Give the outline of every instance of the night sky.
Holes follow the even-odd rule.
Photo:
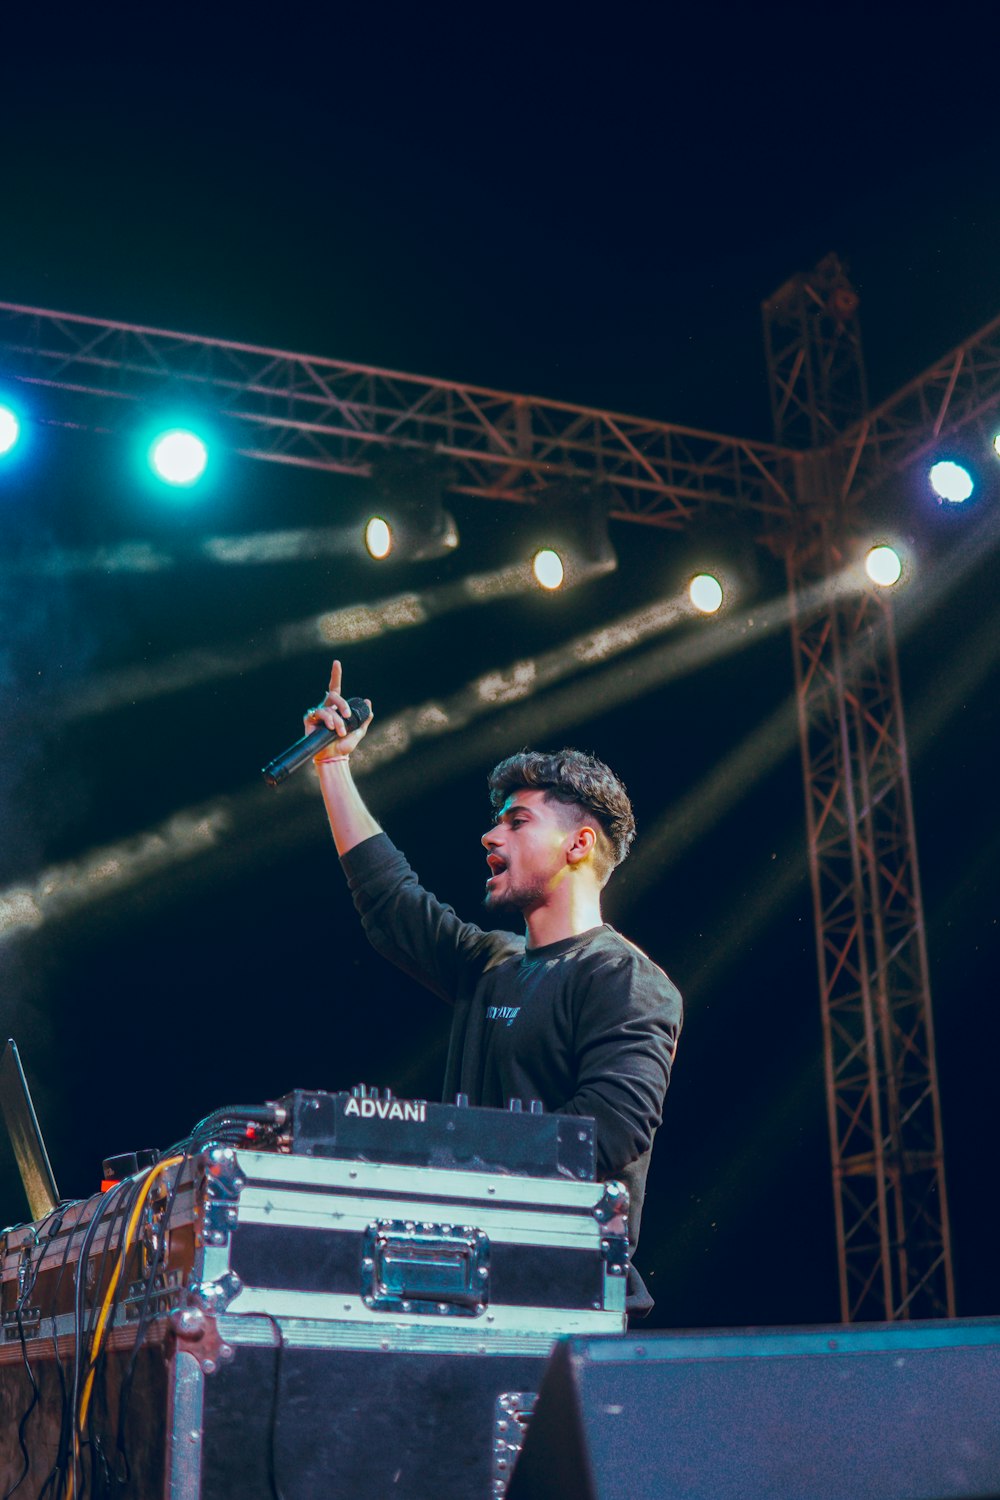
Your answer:
[[[871,396],[877,401],[999,313],[996,87],[991,46],[960,6],[929,31],[840,9],[804,22],[800,8],[623,11],[597,23],[522,9],[366,23],[293,6],[267,18],[270,32],[181,14],[101,37],[90,30],[27,40],[0,98],[5,148],[0,300],[319,354],[765,439],[771,436],[759,308],[763,296],[834,249],[859,289]],[[219,821],[213,843],[0,943],[2,1026],[20,1042],[62,1193],[89,1194],[107,1153],[169,1143],[217,1105],[363,1081],[436,1098],[447,1030],[447,1011],[369,952],[360,936],[314,791],[258,792],[258,767],[298,735],[301,712],[322,695],[332,651],[276,652],[279,628],[326,610],[419,590],[514,560],[517,510],[455,497],[461,549],[443,562],[385,566],[335,557],[227,568],[204,560],[204,538],[330,525],[364,501],[359,483],[215,452],[205,485],[180,499],[154,487],[120,438],[30,423],[28,444],[1,476],[0,891],[9,892],[196,810]],[[819,1010],[798,743],[789,735],[751,738],[792,696],[791,644],[781,629],[681,674],[670,648],[724,623],[697,620],[514,710],[495,711],[453,736],[425,741],[363,782],[370,803],[430,887],[472,920],[481,918],[487,769],[520,745],[576,744],[608,759],[631,789],[639,826],[636,861],[612,882],[606,915],[673,975],[688,1003],[686,1027],[651,1173],[638,1261],[657,1299],[657,1328],[836,1321],[838,1304]],[[934,999],[959,1313],[995,1314],[998,897],[996,482],[985,461],[979,490],[964,510],[944,515],[918,472],[897,481],[883,504],[918,552],[909,603],[900,603],[900,652]],[[679,590],[698,538],[615,522],[619,571],[561,595],[526,594],[343,647],[346,691],[372,697],[379,724]],[[742,616],[782,595],[778,565],[733,533],[745,575]],[[172,561],[155,573],[86,568],[78,559],[125,543],[147,543]],[[0,1220],[22,1217],[17,1185],[5,1170]],[[154,692],[121,685],[160,682],[173,663],[180,685]],[[202,680],[182,685],[197,652]]]

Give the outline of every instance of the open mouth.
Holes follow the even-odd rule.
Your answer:
[[[507,864],[499,855],[488,855],[487,862],[491,873],[487,880],[490,880],[502,873],[507,869]]]

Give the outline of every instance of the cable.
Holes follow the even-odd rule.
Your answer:
[[[154,1183],[166,1170],[181,1163],[183,1157],[176,1156],[163,1159],[150,1169],[137,1195],[129,1215],[122,1252],[113,1272],[98,1315],[91,1352],[90,1365],[76,1411],[76,1424],[75,1445],[77,1449],[85,1428],[93,1387],[97,1361],[121,1276],[129,1253],[135,1240],[139,1220]]]
[[[23,1364],[32,1390],[31,1399],[18,1424],[17,1437],[23,1460],[22,1470],[17,1480],[5,1493],[4,1500],[8,1500],[30,1472],[31,1461],[25,1438],[26,1425],[39,1400],[39,1391],[28,1354],[23,1318],[25,1304],[34,1288],[47,1247],[43,1247],[37,1262],[33,1264],[30,1281],[26,1278],[19,1295],[15,1308],[15,1317]],[[37,1247],[44,1220],[32,1228],[33,1245]]]
[[[58,1315],[59,1296],[74,1236],[81,1224],[76,1223],[67,1234],[61,1265],[51,1300],[52,1312],[52,1341],[54,1358],[59,1378],[62,1404],[59,1439],[55,1461],[39,1492],[39,1500],[43,1499],[51,1484],[59,1485],[59,1474],[65,1472],[72,1428],[65,1368],[59,1352]],[[76,1206],[81,1206],[83,1200],[77,1200]]]
[[[260,1317],[268,1322],[275,1336],[276,1353],[269,1424],[268,1447],[268,1480],[273,1500],[284,1500],[283,1494],[278,1483],[276,1460],[276,1444],[281,1372],[285,1342],[279,1323],[273,1315],[262,1312],[242,1314],[246,1318]]]
[[[122,1483],[129,1483],[130,1469],[126,1450],[125,1433],[128,1410],[139,1353],[145,1337],[149,1319],[149,1310],[157,1276],[166,1256],[167,1236],[177,1194],[189,1153],[182,1153],[180,1165],[171,1182],[161,1220],[161,1230],[147,1279],[136,1325],[136,1334],[129,1362],[120,1387],[116,1447],[124,1471]]]
[[[68,1496],[73,1497],[79,1488],[77,1480],[80,1458],[77,1418],[85,1325],[86,1268],[89,1260],[89,1254],[102,1220],[109,1207],[117,1209],[119,1197],[124,1195],[126,1188],[135,1191],[136,1184],[129,1179],[123,1179],[102,1196],[96,1197],[97,1209],[89,1224],[78,1255],[76,1283],[74,1299],[74,1351],[71,1408],[71,1443]]]
[[[92,1313],[83,1346],[88,1352],[88,1367],[93,1366],[95,1396],[88,1412],[85,1448],[89,1456],[92,1476],[92,1489],[95,1494],[102,1493],[107,1489],[110,1479],[110,1465],[97,1429],[95,1417],[98,1405],[96,1394],[105,1377],[107,1362],[106,1346],[95,1351],[91,1362],[89,1351],[93,1348],[98,1310],[98,1298],[103,1285],[109,1257],[116,1259],[122,1255],[125,1243],[128,1213],[139,1185],[133,1173],[130,1179],[132,1186],[126,1200],[117,1205],[116,1214],[121,1219],[116,1242],[113,1246],[113,1224],[109,1224],[103,1248],[92,1276],[87,1276],[94,1289]],[[111,1323],[115,1320],[113,1311]]]
[[[29,1356],[23,1318],[24,1308],[34,1289],[47,1252],[59,1233],[66,1213],[74,1204],[71,1199],[59,1204],[34,1225],[30,1226],[35,1247],[40,1243],[43,1230],[48,1228],[39,1258],[32,1265],[30,1280],[26,1279],[18,1297],[15,1312],[16,1322],[23,1364],[32,1390],[32,1397],[18,1424],[18,1442],[23,1458],[23,1468],[17,1479],[5,1492],[3,1500],[9,1500],[30,1472],[31,1460],[25,1437],[27,1423],[41,1396]]]
[[[220,1108],[202,1119],[187,1136],[171,1146],[166,1154],[171,1155],[187,1150],[189,1155],[211,1143],[225,1143],[247,1146],[255,1141],[257,1126],[272,1130],[279,1128],[286,1122],[287,1112],[283,1106],[275,1102],[269,1102],[262,1105],[231,1105]]]

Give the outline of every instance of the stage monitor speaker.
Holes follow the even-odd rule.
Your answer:
[[[1000,1318],[786,1330],[566,1339],[558,1344],[545,1370],[536,1406],[507,1491],[507,1500],[796,1500],[948,1500],[1000,1496]]]

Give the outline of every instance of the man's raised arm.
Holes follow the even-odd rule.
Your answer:
[[[305,726],[308,733],[321,723],[337,734],[337,739],[329,744],[314,758],[330,826],[339,856],[343,855],[363,841],[382,831],[366,806],[354,782],[350,769],[350,755],[364,737],[372,721],[372,715],[355,731],[347,733],[345,723],[351,712],[348,702],[341,694],[342,668],[339,660],[334,660],[328,689],[322,704],[305,715]]]

